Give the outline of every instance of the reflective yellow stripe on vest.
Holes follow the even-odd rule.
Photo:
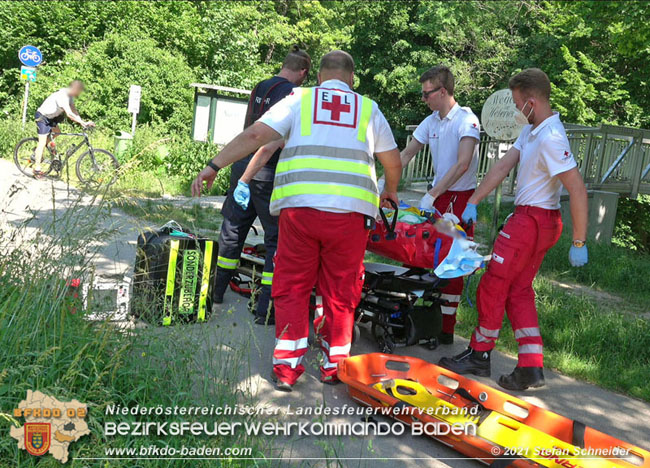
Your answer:
[[[372,101],[366,97],[362,97],[362,105],[357,138],[360,141],[365,143],[366,141],[367,130],[372,112]]]
[[[297,195],[309,194],[320,195],[331,195],[348,197],[364,201],[376,205],[379,203],[379,197],[360,188],[343,186],[330,184],[322,184],[300,183],[274,189],[272,195],[271,202],[281,199]]]
[[[314,93],[313,88],[307,88],[303,90],[303,94],[301,100],[301,136],[311,136],[311,121],[313,113]]]

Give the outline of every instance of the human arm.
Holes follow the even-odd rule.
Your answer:
[[[468,136],[461,138],[458,148],[458,160],[437,184],[428,193],[435,199],[444,193],[466,173],[470,166],[476,145],[478,144],[478,140]]]
[[[477,221],[477,205],[486,197],[506,178],[509,173],[516,165],[519,160],[520,151],[517,147],[513,146],[506,153],[503,158],[498,161],[491,168],[478,186],[476,190],[468,200],[466,207],[461,216],[461,220],[465,225],[470,226]]]
[[[587,191],[581,175],[576,166],[574,168],[557,175],[569,194],[570,200],[570,208],[573,230],[572,237],[574,244],[570,247],[569,258],[571,265],[577,267],[585,265],[588,261],[588,253],[586,244],[579,246],[575,244],[575,241],[586,242],[588,215],[588,202]]]
[[[396,204],[399,204],[399,200],[397,194],[397,189],[401,175],[402,165],[400,159],[400,151],[396,148],[388,151],[374,153],[384,168],[385,188],[380,195],[381,202],[387,199],[393,200]]]
[[[400,156],[402,167],[406,167],[416,154],[419,153],[424,146],[424,144],[419,141],[414,137],[401,152]]]
[[[258,121],[239,134],[218,153],[210,162],[219,168],[222,168],[245,157],[259,148],[269,143],[282,137],[279,133],[269,126],[263,123]],[[191,190],[192,196],[200,196],[203,185],[206,181],[207,188],[210,189],[218,172],[209,166],[201,171],[191,185]]]
[[[402,151],[400,155],[401,164],[402,168],[406,167],[411,160],[424,146],[424,144],[420,142],[414,137]],[[378,181],[378,185],[380,192],[384,190],[383,189],[385,184],[385,178],[383,175]]]
[[[257,151],[253,156],[248,164],[244,174],[240,177],[240,181],[249,184],[252,179],[265,165],[277,150],[284,147],[284,139],[279,139],[260,148]]]
[[[476,205],[491,193],[507,176],[511,170],[515,167],[519,160],[520,152],[514,145],[506,153],[503,157],[493,165],[481,182],[472,196],[468,199],[468,204]]]
[[[65,102],[62,106],[68,118],[73,121],[84,127],[90,126],[94,126],[94,123],[91,121],[84,121],[79,114],[73,102],[70,100],[67,104],[67,106]]]
[[[570,210],[572,219],[573,231],[573,240],[578,240],[585,241],[587,233],[588,205],[587,190],[579,171],[577,167],[557,175],[569,194],[570,200]]]

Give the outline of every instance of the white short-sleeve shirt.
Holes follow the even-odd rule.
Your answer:
[[[73,98],[68,93],[68,88],[63,88],[49,95],[37,110],[39,112],[44,116],[51,119],[60,115],[64,112],[68,113],[72,113],[71,106],[73,103]]]
[[[513,146],[520,151],[515,204],[534,206],[546,209],[559,209],[562,184],[557,175],[577,167],[577,164],[573,156],[565,130],[557,112],[532,129],[532,125],[525,126]]]
[[[480,137],[480,126],[478,118],[469,107],[462,107],[456,103],[446,116],[440,120],[438,111],[434,112],[421,122],[413,133],[414,139],[423,144],[429,144],[435,177],[433,183],[434,187],[458,161],[458,149],[461,138],[466,137],[472,137],[478,141]],[[478,151],[478,145],[476,144],[469,168],[448,190],[455,191],[462,191],[475,189],[477,185]]]

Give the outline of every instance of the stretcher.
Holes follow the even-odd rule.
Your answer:
[[[428,362],[410,357],[373,353],[348,358],[338,364],[338,378],[347,385],[350,396],[361,404],[379,408],[380,412],[410,425],[416,424],[429,429],[425,433],[465,455],[497,468],[542,466],[550,468],[631,468],[635,467],[650,468],[650,452],[596,430],[583,424],[547,410]],[[475,430],[462,433],[450,431],[449,427],[473,426]]]
[[[446,280],[442,280],[425,269],[403,267],[379,263],[365,262],[364,266],[365,272],[364,283],[360,302],[356,310],[355,321],[355,336],[359,336],[358,323],[371,322],[371,332],[381,352],[392,353],[398,347],[410,346],[418,344],[434,350],[438,345],[438,337],[442,329],[442,319],[441,306],[448,303],[441,298],[441,288],[446,284]]]

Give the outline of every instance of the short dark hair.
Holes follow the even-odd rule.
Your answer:
[[[352,56],[347,52],[340,50],[335,50],[326,54],[321,58],[320,65],[320,70],[338,70],[351,73],[354,72],[355,65]]]
[[[550,99],[551,87],[550,81],[545,72],[538,68],[528,68],[513,76],[509,81],[509,88],[512,90],[518,90],[526,96],[534,95],[546,99]]]
[[[299,71],[305,69],[309,70],[311,67],[311,58],[307,52],[301,49],[297,46],[294,46],[287,56],[285,58],[283,62],[282,67],[293,71]]]
[[[454,77],[452,73],[448,67],[443,65],[439,65],[431,68],[422,74],[419,80],[421,84],[427,81],[432,82],[437,81],[441,86],[445,88],[449,95],[453,96],[455,83],[454,82]]]

